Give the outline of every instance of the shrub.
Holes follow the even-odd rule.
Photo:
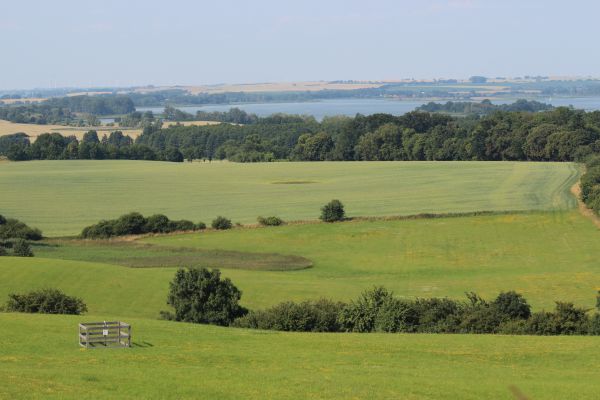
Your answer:
[[[247,310],[238,304],[242,294],[229,279],[221,279],[219,270],[209,270],[205,268],[191,268],[189,269],[179,269],[170,285],[170,289],[167,301],[175,310],[174,319],[178,321],[213,324],[227,326],[234,320],[246,314]]]
[[[222,216],[219,216],[213,220],[211,225],[213,229],[221,230],[225,230],[233,228],[232,227],[232,221]]]
[[[195,230],[202,230],[206,229],[206,224],[203,222],[198,222],[195,226]]]
[[[4,225],[7,221],[5,217],[2,215],[0,215],[0,225]]]
[[[25,257],[33,257],[34,255],[29,244],[26,240],[22,239],[17,239],[14,243],[12,249],[13,247],[13,254],[14,256]]]
[[[418,332],[437,333],[447,332],[448,333],[457,331],[457,326],[460,322],[460,316],[463,309],[463,305],[457,301],[445,298],[420,298],[415,301],[415,306],[419,319]]]
[[[108,238],[115,235],[114,226],[114,221],[109,221],[103,220],[98,223],[84,228],[81,235],[84,238]]]
[[[374,330],[380,332],[416,332],[419,321],[419,316],[413,302],[401,300],[393,297],[388,297],[383,302],[377,314],[374,326]]]
[[[374,330],[378,314],[384,303],[393,297],[392,293],[380,286],[363,292],[357,300],[350,303],[342,310],[339,317],[339,321],[346,331],[353,332],[370,332]]]
[[[499,294],[492,304],[499,312],[505,315],[510,319],[526,319],[530,317],[531,313],[531,308],[523,296],[513,291],[503,292]]]
[[[132,212],[121,216],[114,222],[113,229],[115,235],[119,236],[123,235],[138,234],[145,233],[144,228],[147,222],[143,215],[137,212]]]
[[[576,307],[571,303],[556,302],[556,307],[554,312],[539,312],[533,313],[527,321],[525,333],[537,335],[563,335],[586,334],[589,328],[590,321],[586,314],[586,310],[581,308]]]
[[[170,221],[168,217],[164,215],[160,214],[155,214],[147,218],[146,223],[144,228],[145,232],[154,233],[164,233],[169,231],[169,225]]]
[[[42,234],[40,230],[36,228],[32,228],[28,226],[24,223],[16,219],[9,218],[5,218],[2,216],[0,216],[2,223],[0,223],[0,239],[14,239],[18,238],[28,240],[42,240]]]
[[[146,218],[142,214],[135,212],[123,215],[115,220],[104,220],[94,225],[89,226],[83,229],[80,237],[87,238],[109,238],[113,236],[131,235],[149,233],[167,233],[177,231],[187,231],[197,229],[199,225],[196,225],[192,222],[187,220],[171,221],[167,216],[160,214],[156,214]]]
[[[186,220],[180,220],[178,221],[172,221],[169,225],[169,230],[170,232],[179,231],[188,231],[195,230],[195,225],[193,222]]]
[[[0,256],[6,256],[8,254],[6,250],[3,246],[0,246]]]
[[[233,326],[248,328],[287,331],[318,332],[340,332],[341,326],[338,322],[338,314],[345,304],[338,302],[334,302],[330,300],[321,299],[316,301],[306,301],[299,303],[289,302],[285,302],[265,310],[251,312],[244,316],[234,321]]]
[[[345,213],[343,204],[338,200],[332,200],[321,208],[321,212],[320,219],[325,222],[331,222],[340,221],[345,218]]]
[[[265,217],[260,216],[256,219],[260,225],[267,226],[279,226],[283,224],[285,222],[280,218],[275,216]]]
[[[87,311],[87,305],[79,298],[69,296],[56,289],[43,289],[23,294],[9,294],[9,298],[5,308],[10,312],[42,313],[49,314],[73,314],[77,315]]]

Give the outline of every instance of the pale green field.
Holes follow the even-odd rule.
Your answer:
[[[378,334],[308,334],[255,331],[140,319],[127,319],[133,326],[133,349],[80,350],[77,344],[77,322],[99,319],[103,316],[78,317],[0,314],[0,399],[16,399],[246,399],[515,399],[509,388],[514,385],[530,399],[594,399],[600,391],[600,337],[545,337],[476,335]]]
[[[238,164],[222,162],[204,163],[174,163],[131,161],[34,161],[0,164],[0,214],[21,219],[27,223],[40,228],[48,236],[79,234],[84,226],[134,210],[146,214],[163,213],[172,218],[209,222],[218,215],[225,215],[236,222],[253,223],[258,215],[277,215],[287,220],[317,219],[322,204],[334,198],[342,199],[350,216],[406,215],[427,212],[435,213],[498,210],[562,209],[574,207],[576,202],[567,189],[577,180],[578,170],[574,164],[564,163],[488,162],[347,162]]]

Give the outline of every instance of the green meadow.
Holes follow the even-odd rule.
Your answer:
[[[177,249],[184,254],[193,254],[193,249],[232,251],[259,256],[274,253],[304,257],[312,262],[312,267],[298,270],[266,270],[221,268],[243,292],[242,303],[252,308],[269,306],[282,301],[324,297],[347,301],[373,285],[384,285],[400,296],[415,297],[447,296],[461,299],[466,291],[474,291],[486,297],[493,297],[503,290],[516,290],[524,294],[535,309],[552,308],[555,300],[574,301],[579,305],[593,307],[595,292],[600,285],[600,269],[596,255],[600,242],[597,228],[575,211],[390,221],[361,221],[330,224],[310,224],[263,228],[247,228],[145,238],[144,243],[160,246],[158,251],[171,247],[176,250],[171,265],[181,265]],[[11,290],[26,290],[45,286],[58,287],[69,293],[83,297],[94,314],[154,317],[164,308],[168,283],[175,272],[174,268],[128,268],[140,255],[153,254],[145,247],[134,244],[113,246],[103,242],[82,246],[77,242],[62,241],[59,247],[35,246],[36,257],[29,259],[0,257],[0,298],[4,298]],[[161,261],[169,265],[168,256]]]
[[[105,349],[82,350],[77,347],[76,324],[83,320],[98,320],[101,316],[86,317],[0,314],[0,398],[62,399],[99,398],[140,399],[346,399],[515,399],[513,388],[532,399],[594,399],[600,390],[600,374],[597,367],[600,351],[598,337],[537,337],[525,336],[397,334],[319,334],[268,332],[129,318],[133,328],[133,347],[129,349]]]
[[[270,332],[159,321],[159,312],[166,309],[168,285],[178,266],[217,267],[243,291],[242,304],[254,310],[288,300],[327,298],[348,301],[373,285],[384,285],[400,297],[462,297],[470,290],[490,299],[501,291],[516,290],[525,296],[535,310],[552,309],[556,299],[592,309],[600,282],[598,228],[575,209],[576,200],[568,191],[580,175],[575,163],[424,162],[420,163],[285,163],[259,164],[124,162],[116,160],[0,163],[0,214],[22,219],[52,237],[34,245],[34,258],[0,257],[0,304],[8,294],[51,286],[84,299],[90,312],[83,316],[35,315],[0,313],[0,398],[105,398],[294,399],[299,398],[516,399],[521,393],[531,399],[594,398],[600,390],[600,337],[567,337],[425,334],[330,334]],[[331,224],[310,221],[277,227],[238,227],[231,230],[150,236],[129,240],[85,240],[55,237],[76,235],[86,225],[133,210],[207,222],[220,213],[243,223],[254,223],[257,215],[276,215],[288,220],[316,220],[321,205],[334,197],[343,200],[350,217],[456,212],[497,211],[489,214],[410,219],[362,218]],[[77,322],[119,319],[133,324],[133,348],[81,350],[77,344]]]
[[[568,189],[577,179],[579,170],[572,163],[490,162],[365,162],[269,163],[243,164],[222,162],[204,163],[174,163],[131,161],[74,161],[38,161],[0,164],[0,212],[38,227],[48,236],[78,235],[84,226],[134,210],[145,214],[164,213],[170,218],[209,222],[218,215],[225,215],[235,222],[253,223],[259,215],[277,215],[286,220],[308,220],[317,219],[321,205],[333,198],[342,199],[350,216],[379,216],[450,212],[565,209],[576,205]]]

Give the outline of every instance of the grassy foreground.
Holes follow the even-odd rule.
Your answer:
[[[600,390],[600,373],[596,365],[600,356],[600,339],[596,337],[521,337],[481,335],[331,334],[307,334],[252,331],[158,321],[132,319],[134,348],[82,350],[77,347],[77,322],[99,318],[8,314],[0,314],[0,398],[33,398],[56,399],[94,398],[147,399],[238,399],[242,393],[245,399],[350,398],[387,399],[391,398],[414,399],[514,399],[509,388],[513,385],[532,399],[594,399]]]
[[[237,164],[224,162],[202,163],[174,163],[131,161],[37,161],[0,164],[0,188],[7,188],[0,197],[0,212],[42,229],[46,236],[73,235],[80,233],[84,226],[134,210],[146,214],[163,213],[172,218],[209,222],[219,214],[243,223],[255,222],[257,215],[277,215],[287,220],[317,219],[322,204],[336,197],[344,202],[350,216],[406,215],[427,212],[437,213],[494,210],[542,210],[572,208],[576,204],[568,189],[577,180],[578,172],[574,164],[566,163],[492,162],[346,162]]]

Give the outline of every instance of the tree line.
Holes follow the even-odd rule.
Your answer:
[[[0,119],[7,120],[16,123],[47,124],[80,125],[95,125],[91,122],[97,122],[94,116],[130,114],[136,110],[132,99],[125,95],[100,95],[94,96],[82,95],[52,98],[39,103],[8,105],[0,106]]]
[[[92,130],[85,133],[81,141],[74,136],[63,136],[59,133],[47,133],[39,135],[32,144],[26,134],[20,133],[0,137],[0,154],[13,161],[42,160],[67,160],[86,159],[93,160],[112,159],[135,160],[162,161],[180,162],[184,160],[182,153],[177,148],[169,147],[162,150],[157,150],[146,145],[137,143],[130,137],[119,131],[114,131],[100,139],[96,131]]]
[[[551,105],[532,100],[519,99],[513,103],[505,104],[494,104],[487,99],[480,102],[456,102],[450,101],[443,103],[430,102],[417,108],[418,111],[447,113],[456,114],[472,114],[485,115],[500,111],[533,112],[547,111],[555,108]]]
[[[564,107],[548,111],[536,113],[509,111],[498,111],[489,115],[460,118],[442,114],[415,111],[399,116],[387,114],[359,115],[352,117],[329,117],[318,123],[313,117],[276,115],[259,119],[256,123],[244,126],[225,124],[210,126],[172,126],[162,129],[148,128],[136,141],[160,150],[170,146],[178,148],[186,158],[215,158],[241,162],[267,161],[280,159],[306,161],[332,160],[336,161],[367,160],[389,161],[396,160],[486,160],[578,161],[600,152],[600,112],[587,112]]]

